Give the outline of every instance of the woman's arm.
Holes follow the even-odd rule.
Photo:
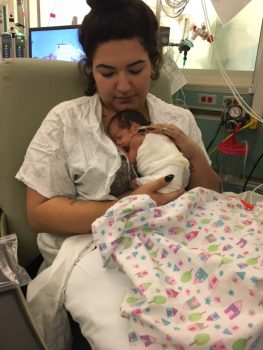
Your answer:
[[[213,170],[209,164],[205,154],[198,144],[195,142],[181,130],[175,126],[171,125],[160,124],[158,125],[150,125],[146,131],[147,132],[152,132],[156,133],[163,134],[170,137],[175,143],[184,156],[189,160],[191,173],[188,188],[191,189],[198,186],[214,190],[222,193],[222,185],[219,177],[217,173]]]
[[[188,187],[190,189],[200,186],[205,188],[214,190],[220,193],[222,192],[222,184],[219,175],[212,169],[207,160],[202,150],[198,147],[195,156],[189,159],[190,165],[190,177]]]
[[[116,201],[92,201],[76,200],[65,197],[56,197],[49,199],[43,196],[36,191],[30,188],[27,188],[27,211],[29,223],[32,229],[36,232],[46,232],[64,235],[81,234],[91,233],[91,224],[99,217],[104,214],[106,210],[116,203]],[[133,195],[140,194],[147,194],[155,201],[157,205],[163,205],[175,199],[183,193],[183,190],[181,190],[169,193],[160,193],[157,191],[168,184],[174,177],[168,176],[169,177],[162,178],[141,186],[129,194]]]
[[[91,224],[100,216],[104,214],[107,209],[113,205],[116,201],[92,201],[76,200],[65,197],[56,197],[49,199],[43,196],[36,191],[30,188],[27,188],[27,211],[29,223],[32,229],[36,232],[45,232],[68,235],[77,234],[85,234],[91,232]]]

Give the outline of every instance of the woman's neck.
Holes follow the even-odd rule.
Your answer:
[[[106,114],[105,111],[102,110],[102,122],[104,130],[107,132],[107,129],[110,122],[115,113],[114,112],[110,113],[108,113],[108,110]]]

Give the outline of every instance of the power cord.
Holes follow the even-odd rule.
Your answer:
[[[254,165],[251,170],[244,184],[242,191],[244,192],[246,189],[246,187],[254,171],[259,163],[263,156],[263,152],[259,157],[254,164]]]
[[[221,128],[224,125],[225,121],[225,110],[221,115],[220,122],[216,130],[215,134],[211,140],[206,148],[206,151],[210,151],[209,150],[213,144],[215,140],[218,135]]]

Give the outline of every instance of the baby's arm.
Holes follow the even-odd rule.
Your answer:
[[[145,135],[139,133],[134,135],[130,143],[128,157],[129,161],[133,164],[137,163],[136,162],[137,155],[137,151],[140,146],[142,143],[144,139]]]

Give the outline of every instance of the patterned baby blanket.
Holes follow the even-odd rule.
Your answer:
[[[233,195],[221,194],[202,188],[195,188],[169,204],[158,207],[147,195],[131,196],[122,199],[93,224],[93,235],[99,242],[99,248],[106,268],[118,268],[127,274],[133,285],[127,293],[120,307],[122,316],[129,320],[129,341],[133,349],[159,350],[163,349],[190,350],[200,349],[213,350],[253,350],[263,332],[263,201],[252,207]]]

